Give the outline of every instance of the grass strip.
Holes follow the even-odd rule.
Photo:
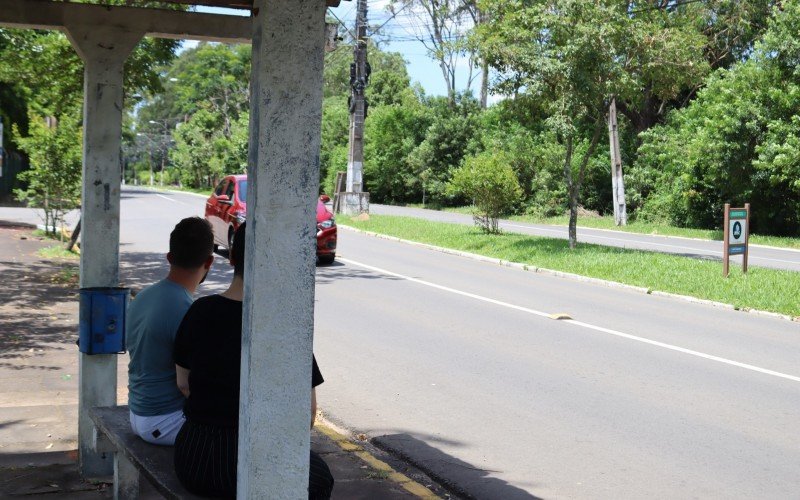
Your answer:
[[[675,227],[662,223],[647,222],[636,220],[630,221],[624,226],[617,226],[613,216],[578,216],[578,228],[605,229],[640,234],[683,237],[716,241],[722,241],[724,237],[723,231],[719,229],[713,230]],[[750,234],[750,243],[755,244],[783,248],[800,249],[800,238]],[[505,218],[509,220],[537,224],[567,226],[569,221],[568,216],[544,217],[538,217],[530,215],[513,215]],[[438,208],[443,211],[471,215],[474,210],[470,205],[463,207],[454,207]],[[409,207],[426,208],[418,204],[414,205],[409,203]],[[428,209],[438,209],[429,205]]]
[[[722,277],[722,264],[718,261],[697,259],[666,254],[579,243],[577,250],[570,250],[566,240],[507,233],[487,236],[474,227],[434,222],[408,217],[371,215],[366,221],[339,215],[339,222],[356,228],[410,240],[528,265],[622,283],[650,289],[732,304],[739,309],[760,309],[800,318],[800,273],[753,267],[744,275],[736,264],[731,263],[731,274],[727,279]]]
[[[624,226],[617,226],[612,215],[600,217],[578,217],[578,227],[614,230],[640,234],[683,237],[719,241],[723,241],[724,235],[723,230],[712,230],[675,227],[664,224],[638,221],[633,221]],[[776,247],[800,249],[800,238],[784,237],[765,235],[751,234],[749,243]],[[524,222],[564,226],[568,225],[568,217],[535,218],[528,216],[513,216],[509,219]]]

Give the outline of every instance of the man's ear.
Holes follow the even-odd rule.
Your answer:
[[[167,260],[169,264],[173,264],[173,257],[171,253],[172,252],[168,252],[166,256]]]
[[[208,257],[204,264],[204,268],[208,270],[211,266],[214,260],[214,258],[213,254]]]

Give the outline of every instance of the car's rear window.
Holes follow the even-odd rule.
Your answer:
[[[247,187],[248,181],[246,180],[242,180],[238,181],[238,193],[239,199],[242,203],[246,203],[248,201],[246,200],[247,194]]]

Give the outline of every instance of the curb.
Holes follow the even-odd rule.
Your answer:
[[[767,317],[795,322],[800,322],[800,317],[794,317],[774,312],[747,308],[738,308],[732,304],[720,302],[667,292],[659,291],[637,286],[555,270],[528,265],[461,251],[413,241],[364,230],[341,224],[336,224],[341,228],[379,238],[402,243],[444,253],[531,272],[546,274],[609,287],[629,290],[650,295],[675,299],[687,302],[731,310]]]
[[[418,498],[428,500],[440,500],[440,497],[435,494],[427,488],[403,474],[398,472],[385,462],[375,457],[369,452],[361,446],[354,443],[345,435],[334,429],[330,423],[323,419],[318,419],[314,426],[314,428],[329,438],[339,447],[344,451],[355,455],[373,469],[386,474],[388,480],[395,483],[405,490]]]

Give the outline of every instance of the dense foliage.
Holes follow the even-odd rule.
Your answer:
[[[570,214],[573,238],[578,213],[610,213],[612,201],[606,115],[610,99],[616,100],[629,218],[661,219],[684,227],[719,228],[723,203],[753,205],[753,228],[760,233],[800,235],[800,0],[707,0],[686,2],[597,0],[463,0],[442,2],[407,0],[392,3],[425,14],[427,6],[440,5],[441,23],[457,23],[458,40],[441,38],[452,50],[468,52],[469,61],[492,68],[491,89],[499,101],[487,108],[468,91],[448,87],[448,96],[429,96],[411,79],[402,56],[369,43],[370,79],[366,94],[369,105],[365,126],[364,181],[373,203],[420,203],[429,207],[478,203],[477,189],[487,171],[502,175],[513,201],[499,204],[504,212],[546,216]],[[129,102],[142,101],[126,121],[126,176],[129,182],[163,182],[208,189],[224,174],[243,172],[247,164],[250,47],[202,43],[173,57],[170,42],[145,41],[132,58],[126,90]],[[20,139],[28,135],[28,107],[36,117],[77,112],[80,101],[80,64],[61,34],[0,30],[0,114],[18,125]],[[337,173],[346,171],[348,158],[351,45],[347,41],[326,56],[320,170],[321,189],[331,193]],[[443,52],[430,54],[440,64]]]
[[[76,207],[80,199],[82,106],[83,96],[83,64],[63,32],[0,29],[0,115],[4,123],[4,146],[11,150],[19,150],[29,157],[31,170],[17,178],[17,195],[29,204],[45,208],[46,217],[52,227],[52,215],[57,218],[62,208]],[[124,76],[126,105],[131,106],[146,93],[156,94],[162,90],[158,68],[170,63],[178,45],[178,41],[144,38],[134,49],[126,61]],[[45,122],[53,125],[62,130],[50,129]],[[52,200],[60,205],[53,210]]]
[[[753,204],[752,225],[756,232],[783,235],[800,235],[800,72],[797,68],[800,61],[800,5],[796,2],[786,3],[783,11],[777,11],[768,31],[748,60],[715,72],[690,106],[672,112],[666,123],[641,134],[642,143],[634,166],[628,174],[640,215],[652,219],[662,219],[681,226],[694,227],[713,227],[718,225],[723,203],[729,202],[739,206],[746,202]]]
[[[20,175],[22,181],[26,182],[26,187],[16,190],[18,198],[43,209],[46,230],[55,235],[59,223],[66,212],[78,206],[80,198],[81,161],[82,157],[80,128],[76,119],[67,113],[58,125],[53,120],[49,123],[39,119],[35,115],[30,117],[29,135],[22,137],[16,124],[13,130],[15,140],[21,150],[29,156],[31,168]]]

